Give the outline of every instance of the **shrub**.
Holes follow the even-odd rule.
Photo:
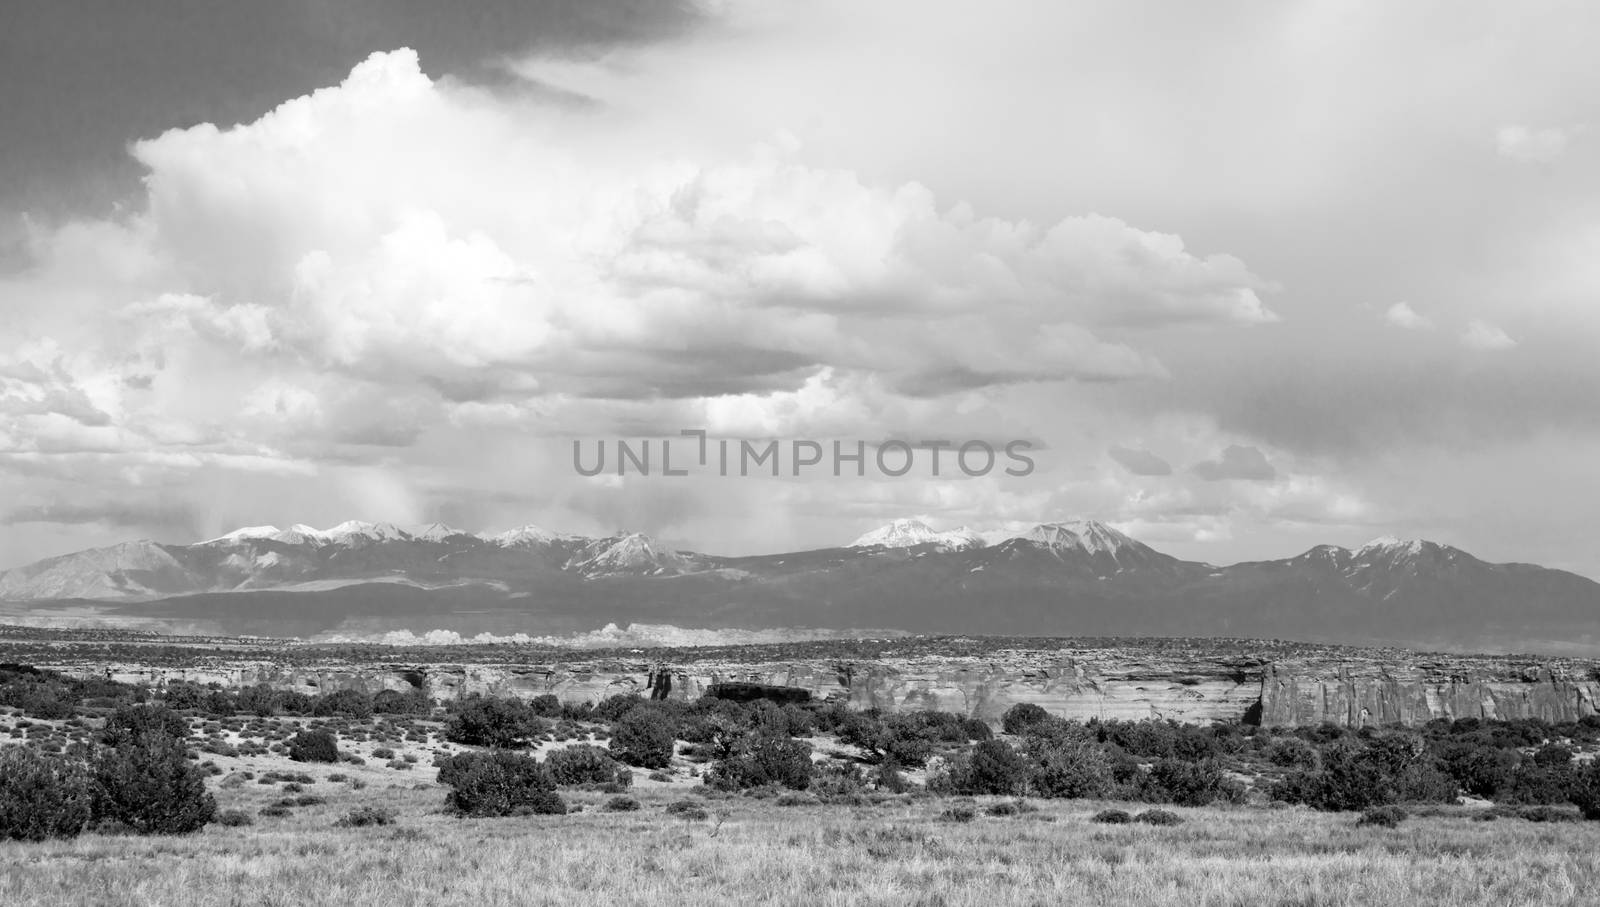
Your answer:
[[[218,812],[214,818],[215,822],[226,827],[241,827],[253,825],[253,821],[249,815],[237,809]]]
[[[1500,792],[1499,800],[1509,803],[1530,804],[1555,804],[1569,802],[1576,776],[1571,765],[1551,766],[1538,764],[1530,759],[1519,764],[1510,781]]]
[[[590,745],[575,745],[551,751],[545,758],[544,763],[557,785],[562,786],[611,783],[617,780],[620,765],[603,749]]]
[[[592,720],[608,723],[615,723],[625,715],[644,702],[643,698],[637,694],[618,694],[606,698],[592,708]]]
[[[1039,796],[1050,798],[1090,798],[1100,796],[1108,791],[1112,782],[1109,761],[1101,747],[1090,742],[1030,738],[1025,755],[1029,764],[1028,787]]]
[[[665,808],[665,814],[679,817],[687,821],[699,821],[709,818],[706,810],[696,802],[687,800],[681,800],[668,804]]]
[[[1147,720],[1143,721],[1124,721],[1090,722],[1100,742],[1114,744],[1123,751],[1136,756],[1152,759],[1173,758],[1178,756],[1178,739],[1185,731],[1174,722]]]
[[[654,708],[634,708],[616,720],[612,727],[610,746],[613,757],[627,764],[645,768],[664,768],[669,765],[674,751],[676,737],[674,725],[666,715]]]
[[[215,800],[205,787],[205,773],[189,761],[182,741],[147,735],[137,744],[116,749],[102,749],[95,754],[92,764],[95,786],[95,816],[97,820],[118,823],[139,833],[180,834],[195,831],[209,822],[216,813]]]
[[[370,718],[374,712],[371,697],[360,691],[347,689],[333,692],[317,697],[311,711],[313,715],[320,717],[340,716],[362,720]]]
[[[474,752],[465,752],[452,755],[436,755],[433,764],[438,771],[437,780],[440,784],[449,785],[479,758],[482,754]]]
[[[1019,736],[1025,734],[1032,726],[1049,717],[1048,712],[1038,705],[1031,703],[1017,703],[1009,708],[1002,716],[1002,727],[1005,733]]]
[[[799,737],[810,737],[816,729],[816,719],[814,713],[791,702],[782,706],[781,710],[787,725],[786,733],[790,736]]]
[[[715,763],[705,776],[705,783],[722,790],[735,790],[767,785],[777,785],[802,791],[810,786],[814,771],[809,744],[786,737],[755,733],[742,738],[728,757]]]
[[[953,804],[942,812],[939,817],[941,820],[962,823],[973,821],[977,814],[976,808],[970,804]]]
[[[1321,771],[1292,773],[1273,790],[1277,799],[1306,804],[1318,810],[1360,810],[1401,801],[1414,802],[1442,802],[1453,800],[1457,789],[1454,781],[1439,770],[1418,739],[1405,735],[1373,738],[1366,744],[1340,742],[1325,752]]]
[[[1527,821],[1540,823],[1580,821],[1585,817],[1556,807],[1546,805],[1520,807],[1516,812],[1517,817]]]
[[[382,760],[392,760],[396,758],[394,750],[387,747],[378,747],[373,750],[371,754],[374,758]]]
[[[209,692],[205,688],[193,683],[179,681],[175,681],[168,684],[162,694],[163,699],[172,709],[203,709]]]
[[[555,785],[548,770],[532,757],[501,750],[488,753],[462,754],[452,758],[440,772],[440,779],[453,788],[446,802],[456,813],[472,816],[501,816],[523,814],[561,814],[566,812],[564,803],[554,792]]]
[[[70,838],[80,833],[92,818],[93,790],[89,774],[80,762],[39,753],[27,746],[0,746],[0,839],[39,841],[51,838]]]
[[[284,806],[273,804],[258,810],[258,814],[264,817],[275,818],[285,817],[291,815],[290,809]]]
[[[1442,752],[1440,762],[1442,768],[1466,793],[1483,798],[1495,798],[1512,785],[1519,762],[1517,751],[1466,743],[1448,745]]]
[[[636,811],[641,808],[641,804],[637,799],[627,796],[617,796],[611,798],[604,803],[604,810],[615,812]]]
[[[1230,801],[1240,799],[1243,790],[1236,783],[1229,781],[1214,761],[1192,762],[1172,758],[1159,760],[1153,765],[1149,774],[1149,781],[1162,801],[1184,806],[1204,806],[1219,800]]]
[[[1399,806],[1391,805],[1384,805],[1365,810],[1357,822],[1357,827],[1372,827],[1395,828],[1403,821],[1409,817],[1408,813]]]
[[[1574,772],[1568,795],[1570,802],[1577,806],[1583,818],[1590,821],[1600,821],[1600,761],[1593,760]]]
[[[860,768],[854,763],[830,761],[814,767],[810,784],[807,789],[819,799],[833,801],[853,801],[863,794],[867,786],[867,780]]]
[[[1184,820],[1178,815],[1170,811],[1159,809],[1150,809],[1139,813],[1133,817],[1133,821],[1158,826],[1167,826],[1181,824]]]
[[[106,719],[100,735],[101,742],[110,747],[118,747],[137,744],[145,738],[153,736],[183,740],[188,736],[188,721],[165,706],[153,704],[128,705],[118,709]]]
[[[872,782],[876,789],[897,794],[908,792],[911,788],[911,783],[900,770],[899,766],[892,761],[884,761],[877,766],[874,772]]]
[[[340,760],[336,740],[330,732],[319,730],[303,730],[289,740],[288,747],[289,758],[295,762],[332,763]]]
[[[445,739],[462,744],[506,748],[524,748],[544,733],[545,724],[526,703],[514,698],[502,699],[474,695],[456,702],[444,732]]]
[[[1267,749],[1267,759],[1271,764],[1281,767],[1308,770],[1317,768],[1318,754],[1315,746],[1297,736],[1274,739]]]
[[[1028,763],[1011,745],[1003,741],[990,739],[980,742],[973,747],[966,763],[966,776],[956,780],[957,793],[991,795],[1009,795],[1019,793],[1026,787],[1028,779]]]
[[[1126,824],[1132,821],[1130,814],[1124,810],[1112,808],[1099,811],[1091,818],[1092,822],[1104,824]]]
[[[975,718],[964,718],[960,723],[961,735],[968,741],[979,742],[994,739],[994,733],[989,724],[981,719]]]
[[[362,806],[352,810],[334,823],[336,827],[356,827],[387,826],[395,823],[396,815],[394,810],[382,807]]]
[[[533,698],[529,703],[530,709],[537,715],[548,718],[560,718],[563,714],[562,706],[558,698],[552,694],[542,694]]]
[[[840,741],[862,748],[873,761],[889,761],[898,765],[915,767],[923,765],[933,752],[935,743],[941,735],[941,725],[930,719],[932,713],[919,713],[880,715],[874,712],[848,714],[840,717],[838,732]]]
[[[404,692],[393,690],[384,690],[372,696],[371,709],[374,714],[397,715],[428,715],[432,710],[433,702],[422,690],[412,689]]]
[[[1574,755],[1572,749],[1560,744],[1550,744],[1542,747],[1533,754],[1532,761],[1537,765],[1544,767],[1565,767],[1571,763]]]
[[[236,698],[236,706],[238,710],[248,712],[261,717],[269,717],[275,713],[279,697],[271,686],[263,683],[241,689]]]
[[[934,751],[934,741],[918,729],[902,726],[891,725],[886,728],[881,747],[882,759],[910,767],[923,766]]]

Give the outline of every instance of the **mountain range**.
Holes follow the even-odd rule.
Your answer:
[[[234,634],[297,636],[447,629],[464,633],[563,633],[634,621],[708,628],[876,628],[922,633],[1090,636],[1218,636],[1420,646],[1447,650],[1600,652],[1600,584],[1572,573],[1524,564],[1492,564],[1435,541],[1381,538],[1355,549],[1323,545],[1286,559],[1218,566],[1173,558],[1092,519],[1044,523],[1018,532],[938,531],[917,520],[896,520],[843,547],[730,558],[671,549],[640,533],[593,538],[527,526],[492,535],[468,533],[439,524],[411,529],[353,520],[322,531],[306,525],[246,527],[190,546],[138,541],[59,556],[0,573],[0,620],[130,623]]]

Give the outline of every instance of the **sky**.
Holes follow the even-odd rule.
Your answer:
[[[584,2],[439,4],[301,1],[284,4],[10,4],[0,19],[0,401],[0,567],[137,537],[184,544],[248,525],[372,520],[493,531],[528,524],[585,534],[642,530],[676,546],[732,555],[838,545],[897,516],[985,529],[1093,517],[1176,556],[1229,564],[1388,535],[1439,540],[1493,561],[1531,561],[1600,578],[1592,518],[1600,491],[1600,209],[1600,7],[1587,3],[1118,2],[1114,3]],[[1035,466],[1027,475],[908,472],[742,476],[579,475],[572,445],[676,439],[687,429],[749,442],[1026,441]]]

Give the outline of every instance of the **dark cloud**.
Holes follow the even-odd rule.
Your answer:
[[[1264,481],[1274,479],[1277,472],[1259,449],[1249,446],[1229,445],[1216,460],[1203,461],[1194,465],[1191,470],[1206,482],[1233,479]]]
[[[1165,476],[1172,474],[1172,467],[1166,460],[1147,450],[1113,446],[1107,451],[1110,457],[1132,474],[1142,476]]]
[[[98,524],[117,528],[146,529],[161,531],[175,531],[186,536],[196,535],[198,522],[195,512],[187,506],[162,503],[111,503],[88,505],[61,503],[22,506],[13,509],[0,516],[0,524],[9,526],[27,523],[41,523],[63,525],[79,525]]]
[[[817,369],[814,357],[790,351],[722,343],[699,346],[693,349],[587,353],[574,357],[573,367],[564,375],[546,374],[548,390],[569,390],[588,398],[613,400],[688,399],[746,393],[767,393],[798,390]]]
[[[373,447],[402,448],[412,446],[422,434],[422,429],[419,425],[404,424],[370,423],[349,427],[335,432],[331,439],[338,443]]]
[[[1595,331],[1570,322],[1564,330],[1549,329],[1542,333],[1518,326],[1519,347],[1500,357],[1473,356],[1463,351],[1450,331],[1435,336],[1399,330],[1347,339],[1337,326],[1293,337],[1286,329],[1213,334],[1205,347],[1177,342],[1154,348],[1176,379],[1154,388],[1135,384],[1105,385],[1100,404],[1127,413],[1153,414],[1177,410],[1208,414],[1227,435],[1253,438],[1278,449],[1317,457],[1366,458],[1417,445],[1455,447],[1510,443],[1555,432],[1600,433],[1600,407],[1593,406],[1593,387],[1600,383],[1600,360],[1594,356]]]

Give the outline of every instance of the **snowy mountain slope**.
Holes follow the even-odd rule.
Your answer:
[[[1222,635],[1358,642],[1389,641],[1461,646],[1592,639],[1600,648],[1600,585],[1574,574],[1523,564],[1490,564],[1458,549],[1423,540],[1379,539],[1354,549],[1323,545],[1286,559],[1217,566],[1174,559],[1101,522],[1081,520],[1042,523],[983,539],[977,532],[936,530],[919,520],[897,520],[841,548],[726,558],[669,549],[637,532],[594,539],[529,526],[479,537],[438,525],[408,530],[381,523],[346,522],[329,529],[254,526],[188,546],[138,542],[69,554],[0,573],[0,601],[122,603],[124,613],[232,621],[258,630],[294,615],[293,626],[331,627],[347,617],[392,615],[402,600],[408,613],[428,615],[429,601],[480,631],[518,632],[535,623],[630,619],[731,627],[884,627],[914,632],[1076,635]]]
[[[847,546],[853,548],[881,547],[886,548],[908,548],[924,545],[933,545],[948,550],[954,550],[984,546],[984,540],[975,532],[964,527],[948,531],[936,531],[920,520],[903,517],[864,534]]]

